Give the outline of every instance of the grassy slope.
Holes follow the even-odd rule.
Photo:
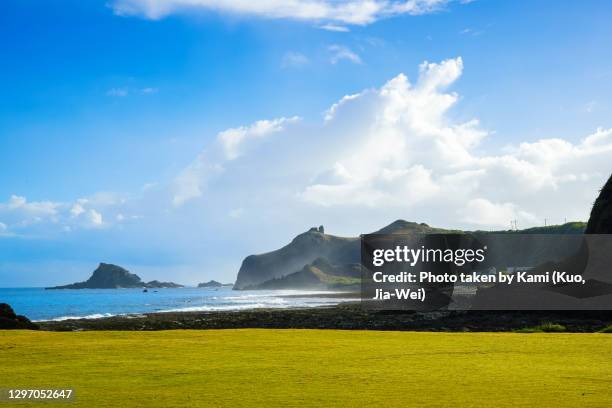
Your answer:
[[[361,407],[367,404],[386,407],[425,406],[462,406],[472,404],[483,406],[612,406],[612,336],[604,334],[493,334],[380,332],[296,330],[248,330],[132,332],[88,332],[64,333],[13,331],[0,331],[0,387],[72,387],[76,389],[77,403],[70,406],[262,406],[321,406]]]
[[[519,230],[515,230],[493,231],[490,233],[501,234],[583,234],[586,228],[587,224],[583,222],[569,222],[564,224],[535,227]]]
[[[317,276],[322,283],[333,286],[356,285],[360,284],[361,280],[358,278],[343,276],[330,275],[322,271],[318,268],[310,265],[310,271]]]

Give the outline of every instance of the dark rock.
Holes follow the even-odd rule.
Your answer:
[[[104,289],[127,288],[142,288],[181,287],[183,286],[170,282],[160,282],[155,280],[147,283],[143,282],[139,276],[131,273],[127,270],[119,266],[111,264],[101,263],[98,267],[87,281],[71,284],[47,288],[45,289]]]
[[[203,283],[199,283],[198,286],[200,288],[210,288],[221,287],[225,285],[215,280],[210,280],[210,281]]]
[[[27,317],[21,315],[17,315],[13,310],[10,305],[4,303],[0,303],[0,329],[26,329],[37,330],[38,326],[30,321]]]
[[[153,280],[153,281],[148,282],[144,285],[148,288],[180,288],[184,286],[173,282],[161,282],[157,280]]]
[[[612,324],[612,312],[608,311],[557,312],[553,311],[518,311],[514,312],[496,311],[487,312],[475,311],[414,312],[396,311],[392,313],[364,309],[357,303],[330,307],[293,309],[259,309],[236,311],[151,313],[133,317],[117,316],[99,319],[86,319],[40,322],[41,329],[59,331],[90,330],[149,330],[194,329],[274,328],[335,329],[426,331],[448,331],[501,332],[518,330],[539,325],[545,322],[552,322],[565,326],[568,332],[596,332]]]
[[[612,176],[611,176],[601,190],[600,193],[593,206],[585,233],[590,234],[612,234]]]

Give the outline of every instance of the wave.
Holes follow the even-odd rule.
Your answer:
[[[117,316],[116,315],[109,313],[93,313],[95,314],[83,315],[76,315],[62,316],[50,319],[45,319],[33,320],[34,322],[47,321],[59,321],[79,319],[96,319],[108,317]]]
[[[214,305],[216,306],[209,305],[195,306],[165,310],[156,312],[157,313],[184,312],[213,311],[233,311],[266,308],[284,309],[310,307],[316,307],[330,305],[336,303],[297,303],[289,304],[285,303],[281,304],[269,302],[271,303],[253,303],[240,305],[236,304],[226,305]]]
[[[267,291],[263,291],[259,293],[247,293],[235,296],[230,296],[224,297],[224,299],[231,300],[238,300],[255,298],[276,297],[290,296],[294,297],[304,295],[304,296],[323,295],[336,294],[340,294],[345,293],[340,291],[327,291],[305,290],[290,290],[276,290],[268,292]]]

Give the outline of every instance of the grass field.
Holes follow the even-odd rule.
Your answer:
[[[575,406],[612,407],[612,336],[607,334],[538,334],[437,333],[295,330],[231,330],[138,332],[87,332],[65,333],[14,331],[0,331],[0,387],[75,388],[77,401],[62,406],[94,406],[226,407],[329,407],[485,406],[490,407],[530,406],[545,407]],[[19,405],[0,402],[0,407]]]

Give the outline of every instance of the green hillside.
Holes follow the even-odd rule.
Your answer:
[[[535,227],[519,230],[509,230],[489,231],[485,231],[489,233],[500,234],[584,234],[587,224],[584,222],[569,222],[564,224]],[[484,231],[475,231],[478,232],[486,232]]]

